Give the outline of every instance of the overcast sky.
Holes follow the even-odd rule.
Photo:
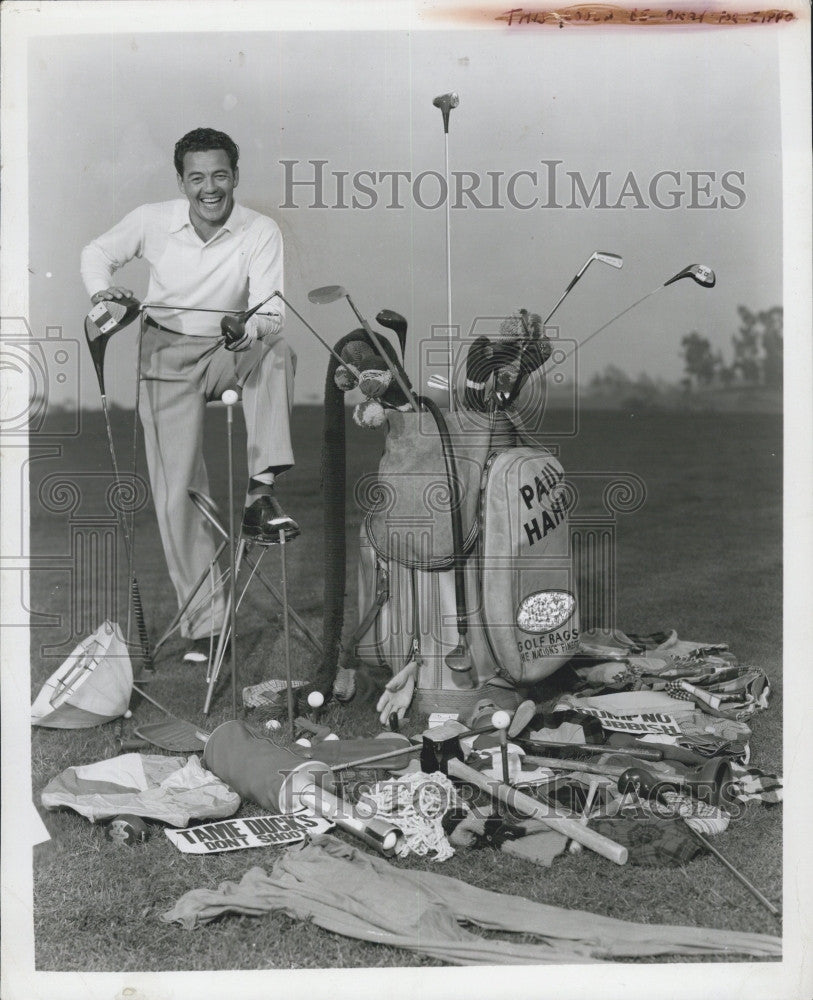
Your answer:
[[[337,202],[335,172],[347,172],[345,203],[352,201],[352,177],[360,171],[445,171],[442,120],[431,99],[442,92],[458,91],[461,105],[452,112],[449,141],[451,171],[502,172],[499,209],[452,209],[453,321],[467,334],[476,317],[506,315],[522,307],[545,314],[593,249],[612,251],[625,257],[621,272],[594,264],[557,315],[561,337],[583,340],[602,323],[689,263],[706,263],[717,272],[717,287],[710,292],[684,281],[662,291],[579,352],[579,376],[586,379],[609,364],[678,382],[682,374],[679,338],[696,328],[729,356],[739,302],[758,310],[782,303],[781,184],[778,63],[774,31],[520,31],[506,31],[284,32],[217,34],[120,34],[31,39],[29,54],[30,317],[36,335],[55,324],[79,338],[88,304],[78,273],[81,247],[139,204],[179,197],[171,156],[177,137],[203,124],[228,131],[241,147],[239,201],[276,219],[285,235],[287,296],[331,343],[355,325],[346,304],[311,307],[305,293],[317,284],[342,283],[371,318],[385,305],[407,316],[413,339],[412,372],[418,361],[417,341],[446,320],[445,211],[419,207],[407,183],[398,209],[390,208],[390,181],[373,184],[378,204],[371,208],[310,208],[312,189],[298,188],[286,209],[282,160],[297,160],[296,178],[313,176],[308,160],[324,159],[324,201]],[[328,355],[292,315],[285,332],[300,357],[297,399],[320,398]],[[607,204],[621,207],[517,208],[508,203],[505,181],[520,171],[537,172],[538,182],[523,174],[516,183],[515,200],[567,205],[573,200],[568,172],[579,172],[589,193],[600,171],[607,171]],[[111,348],[110,396],[123,404],[133,399],[133,326]],[[671,211],[654,205],[648,185],[659,171],[676,171],[659,182],[657,198],[669,205],[673,189],[683,192],[681,207]],[[119,276],[140,294],[146,290],[146,265],[137,261]],[[96,406],[98,397],[83,347],[82,404]],[[417,193],[428,205],[438,200],[437,180],[426,178]],[[559,160],[557,196],[552,200],[544,161]],[[717,208],[693,207],[691,171],[708,172],[693,202]],[[632,171],[643,201],[625,182]],[[479,200],[491,199],[484,179]]]

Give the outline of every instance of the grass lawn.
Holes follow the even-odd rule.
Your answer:
[[[675,628],[683,638],[727,642],[742,663],[763,666],[774,685],[771,709],[753,720],[752,763],[768,770],[782,771],[781,417],[767,414],[668,414],[607,412],[582,414],[579,436],[561,443],[561,459],[568,472],[636,473],[647,486],[642,509],[617,518],[617,623],[635,633]],[[134,971],[408,966],[438,964],[398,950],[350,940],[282,916],[225,918],[193,934],[157,919],[187,890],[239,879],[250,865],[271,866],[281,847],[197,857],[180,854],[156,826],[147,845],[127,851],[107,843],[102,831],[74,813],[43,814],[53,840],[34,852],[36,967],[41,970]],[[777,934],[780,926],[710,855],[684,868],[617,867],[590,852],[560,857],[548,870],[488,850],[461,852],[437,869],[479,886],[544,902],[649,923],[687,924]],[[97,510],[109,478],[104,426],[99,414],[85,414],[82,438],[65,440],[61,458],[32,462],[31,555],[55,558],[54,567],[31,573],[31,609],[61,616],[61,624],[32,629],[32,697],[70,649],[45,657],[41,648],[68,642],[71,632],[71,581],[63,565],[71,547],[69,515],[46,510],[38,498],[39,483],[56,471],[80,482],[86,511]],[[319,483],[321,409],[302,408],[294,416],[297,467],[280,481],[280,496],[305,530],[287,552],[291,602],[317,634],[321,634],[322,534]],[[759,888],[777,900],[781,881],[781,809],[752,805],[714,842]],[[253,587],[239,615],[240,684],[283,676],[282,618],[261,587]],[[208,718],[203,716],[204,668],[181,663],[182,641],[174,637],[161,652],[151,693],[178,714],[210,729],[230,716],[230,694],[222,689]],[[114,755],[115,724],[81,731],[31,730],[34,799],[48,781],[67,766],[86,764]],[[136,565],[151,636],[160,636],[175,610],[153,514],[149,506],[137,516]],[[226,510],[225,421],[222,410],[207,413],[208,459],[214,499]],[[372,735],[379,729],[369,698],[344,707],[331,705],[326,717],[339,735]],[[380,433],[362,432],[350,424],[348,483],[375,466],[383,441]],[[295,637],[292,646],[295,676],[310,677],[315,654]],[[122,466],[128,465],[129,414],[115,414]],[[355,554],[359,514],[349,505],[349,552]],[[356,581],[354,565],[348,575],[348,612],[354,621]],[[280,576],[277,554],[271,551],[263,563],[271,579]],[[142,703],[138,721],[159,721],[158,711]],[[407,732],[420,732],[426,721],[413,712]],[[433,863],[411,859],[397,864],[432,870]],[[122,577],[119,619],[127,620]],[[246,802],[240,816],[263,811]]]

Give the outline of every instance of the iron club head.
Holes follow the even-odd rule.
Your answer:
[[[616,268],[621,268],[623,265],[623,258],[619,255],[612,253],[600,251],[594,251],[593,259],[597,260]]]

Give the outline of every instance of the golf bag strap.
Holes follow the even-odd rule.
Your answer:
[[[372,604],[352,634],[349,647],[355,650],[358,643],[374,624],[376,619],[390,596],[389,573],[386,567],[381,561],[377,559],[377,581],[375,598]],[[356,666],[349,661],[345,666],[352,669]]]

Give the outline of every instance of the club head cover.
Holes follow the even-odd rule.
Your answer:
[[[222,317],[220,322],[221,332],[225,340],[226,349],[232,351],[240,351],[246,347],[249,339],[246,329],[246,321],[243,314],[227,314]]]
[[[382,357],[372,356],[363,360],[359,366],[359,388],[367,398],[378,398],[384,395],[393,380],[392,372],[388,368]]]
[[[464,394],[464,404],[468,409],[481,412],[486,411],[486,390],[488,379],[491,373],[492,347],[490,340],[484,336],[480,336],[472,343],[467,354],[466,367],[466,384]]]

